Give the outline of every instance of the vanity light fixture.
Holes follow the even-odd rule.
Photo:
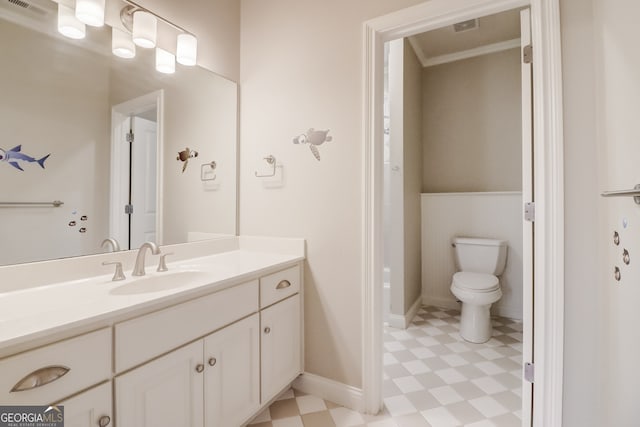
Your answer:
[[[129,59],[134,58],[136,54],[136,50],[135,45],[131,37],[131,35],[126,32],[116,28],[112,28],[112,53],[116,56],[122,58]]]
[[[171,53],[161,48],[156,48],[156,70],[161,73],[167,74],[171,74],[175,73],[175,56]]]
[[[103,27],[105,20],[105,0],[76,0],[75,15],[77,19],[86,24],[95,27]]]
[[[197,38],[191,34],[187,33],[182,33],[177,36],[177,62],[183,65],[188,66],[192,66],[196,65],[197,53]]]
[[[152,48],[156,46],[157,30],[157,18],[151,13],[144,10],[136,10],[133,14],[133,23],[132,34],[133,42],[137,45],[144,48]]]
[[[75,16],[73,9],[63,4],[58,4],[58,17],[57,26],[60,33],[65,36],[72,39],[83,39],[86,35],[86,28],[85,24],[79,21]]]

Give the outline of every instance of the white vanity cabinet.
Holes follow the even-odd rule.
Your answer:
[[[302,370],[301,349],[302,345],[301,332],[302,321],[300,296],[299,291],[301,282],[300,269],[297,265],[288,269],[260,278],[261,304],[260,320],[261,324],[261,372],[262,376],[261,387],[262,403],[267,403],[272,399],[299,375]]]
[[[114,426],[112,412],[112,386],[110,381],[95,387],[76,396],[57,403],[64,406],[64,427],[110,427]]]

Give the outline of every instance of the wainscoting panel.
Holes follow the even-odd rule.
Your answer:
[[[452,237],[481,237],[508,240],[509,244],[506,269],[500,279],[503,295],[500,301],[492,306],[492,312],[498,315],[515,319],[522,319],[522,223],[523,219],[522,206],[522,196],[520,192],[487,192],[485,193],[430,193],[421,195],[422,211],[422,287],[424,303],[442,307],[459,308],[460,305],[450,291],[451,279],[456,270],[454,260],[454,251],[451,245]]]

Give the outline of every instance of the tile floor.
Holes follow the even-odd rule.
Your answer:
[[[520,427],[522,324],[505,318],[493,318],[493,337],[486,344],[473,344],[465,342],[458,335],[460,312],[428,306],[422,307],[407,331],[385,327],[384,340],[384,410],[376,416],[361,414],[311,395],[306,395],[296,390],[289,390],[253,421],[252,427],[446,427],[458,426],[481,427]]]

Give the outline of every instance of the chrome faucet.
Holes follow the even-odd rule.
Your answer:
[[[112,248],[111,252],[117,252],[121,250],[120,246],[118,242],[115,238],[107,238],[102,241],[101,245],[102,249],[110,245]]]
[[[145,253],[147,248],[151,250],[152,254],[156,255],[160,254],[160,250],[157,245],[153,242],[144,242],[140,247],[137,255],[135,265],[132,274],[134,276],[145,276]]]

